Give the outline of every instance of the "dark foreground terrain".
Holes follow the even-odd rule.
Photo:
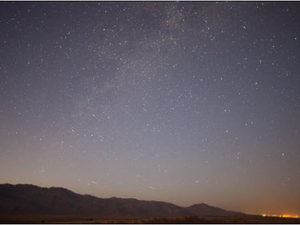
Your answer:
[[[89,195],[83,195],[77,194],[67,189],[54,187],[50,188],[43,188],[32,185],[22,185],[0,184],[0,223],[164,223],[162,224],[171,223],[300,223],[300,219],[284,218],[274,218],[248,215],[243,213],[228,211],[202,203],[193,205],[189,207],[181,207],[170,203],[157,201],[146,201],[134,199],[108,198],[107,199],[94,197]]]
[[[143,218],[106,218],[95,216],[88,217],[83,215],[66,215],[68,216],[60,215],[1,215],[0,223],[18,223],[35,224],[33,223],[42,224],[52,224],[50,223],[59,224],[219,224],[223,223],[228,224],[290,224],[300,224],[300,219],[292,218],[278,218],[255,216],[231,217],[209,218],[204,218],[195,216],[175,217],[165,217]]]

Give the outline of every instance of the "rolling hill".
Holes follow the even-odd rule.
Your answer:
[[[242,216],[247,215],[242,213],[228,211],[204,204],[198,204],[187,207],[181,207],[170,203],[157,201],[147,201],[134,199],[110,198],[99,198],[89,195],[83,195],[77,194],[67,189],[55,187],[48,188],[44,188],[32,185],[24,184],[10,185],[12,184],[0,184],[0,215],[74,215],[95,215],[103,217],[118,218],[131,218],[162,217],[190,216],[207,217],[225,217]]]

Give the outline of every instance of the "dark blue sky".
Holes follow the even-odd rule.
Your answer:
[[[300,214],[299,192],[300,188],[300,47],[300,6],[298,2],[164,2],[29,2],[0,2],[0,183],[29,183],[41,186],[61,186],[82,194],[90,194],[100,197],[115,197],[161,200],[184,206],[203,202],[230,210],[254,213]]]

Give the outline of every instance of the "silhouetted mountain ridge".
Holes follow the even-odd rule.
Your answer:
[[[106,217],[162,217],[185,216],[216,217],[241,216],[246,214],[227,211],[222,209],[210,206],[203,203],[190,206],[191,207],[181,207],[170,203],[159,201],[149,201],[133,199],[134,198],[126,199],[118,198],[114,197],[110,198],[99,198],[89,195],[83,195],[77,194],[67,189],[58,187],[44,188],[33,185],[23,184],[12,185],[10,184],[0,184],[0,214],[37,214],[60,215],[73,215],[77,214],[84,215],[94,215]]]

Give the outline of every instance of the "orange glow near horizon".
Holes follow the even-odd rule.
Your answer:
[[[271,214],[273,215],[269,214],[262,214],[263,217],[275,217],[290,218],[299,218],[299,216],[297,215],[283,215]]]

